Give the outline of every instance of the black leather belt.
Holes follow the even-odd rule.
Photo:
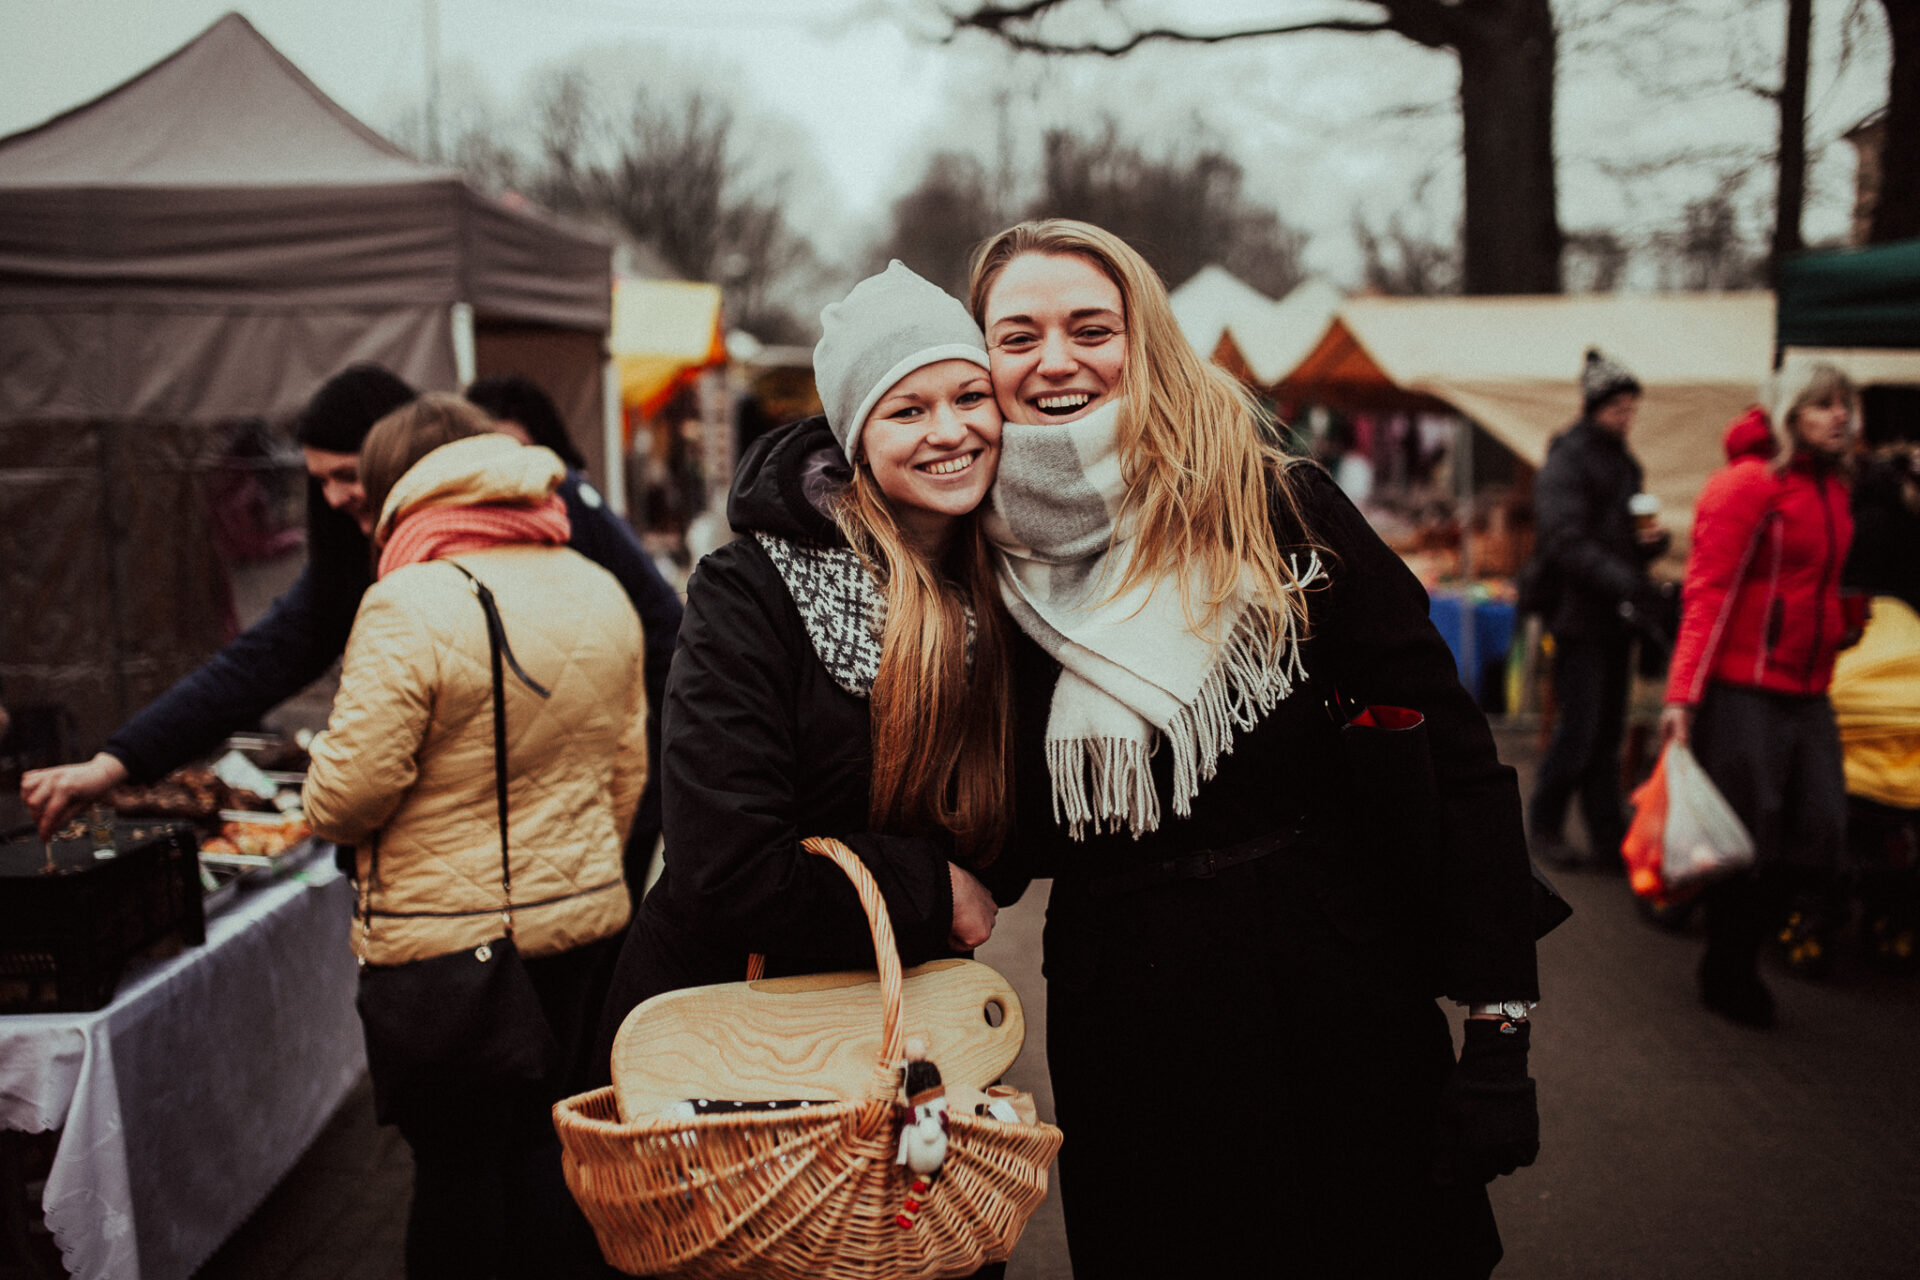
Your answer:
[[[1299,837],[1304,823],[1296,822],[1283,829],[1220,849],[1204,849],[1178,857],[1087,878],[1085,891],[1092,897],[1104,897],[1137,892],[1163,884],[1195,879],[1210,878],[1222,870],[1258,860],[1291,846]]]

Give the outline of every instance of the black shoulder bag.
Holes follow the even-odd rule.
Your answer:
[[[550,693],[528,676],[511,653],[494,598],[488,588],[456,562],[447,562],[466,576],[484,611],[491,654],[495,784],[500,839],[503,935],[476,947],[391,966],[362,964],[357,1004],[363,1027],[378,1121],[392,1124],[405,1109],[407,1099],[422,1090],[494,1080],[540,1081],[558,1065],[560,1049],[514,940],[508,827],[507,754],[503,661],[530,690],[545,699]],[[371,888],[379,873],[379,840],[375,835],[367,882],[361,888],[361,928],[365,937],[372,929]],[[447,917],[483,914],[419,912],[414,915]]]

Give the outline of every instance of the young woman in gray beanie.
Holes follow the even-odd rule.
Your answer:
[[[1060,220],[1014,226],[976,257],[970,301],[985,331],[1004,426],[1001,468],[984,526],[999,558],[1014,621],[1017,827],[1007,858],[1053,881],[1046,932],[1048,1056],[1064,1147],[1060,1183],[1074,1274],[1082,1276],[1486,1276],[1501,1252],[1484,1183],[1531,1161],[1539,1141],[1525,1017],[1536,992],[1529,872],[1517,786],[1428,615],[1420,585],[1319,467],[1279,455],[1243,389],[1181,336],[1159,277],[1123,240],[1083,223]],[[1385,840],[1376,824],[1415,793],[1419,780],[1382,769],[1364,779],[1342,766],[1340,723],[1353,708],[1379,704],[1424,715],[1438,800],[1426,823]],[[1437,994],[1473,1004],[1457,1066]]]
[[[737,472],[726,514],[740,538],[705,557],[695,571],[666,696],[662,758],[665,869],[629,934],[602,1026],[601,1065],[628,1010],[661,991],[742,978],[750,952],[768,956],[768,974],[871,967],[869,931],[848,881],[831,863],[801,850],[803,837],[837,836],[859,855],[881,887],[906,964],[967,951],[987,941],[997,909],[990,882],[1009,817],[1007,623],[998,606],[990,556],[973,514],[995,475],[1001,432],[980,332],[960,303],[896,262],[822,313],[824,333],[813,358],[825,414],[771,432],[751,446]]]

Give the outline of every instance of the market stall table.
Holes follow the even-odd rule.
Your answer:
[[[163,962],[132,967],[108,1007],[89,1013],[0,1016],[0,1127],[32,1132],[63,1130],[42,1200],[45,1219],[72,1275],[88,1280],[185,1280],[241,1224],[296,1162],[366,1068],[354,1000],[358,977],[346,939],[353,903],[350,883],[333,866],[330,845],[294,852],[272,882],[245,889],[207,923],[207,941]]]

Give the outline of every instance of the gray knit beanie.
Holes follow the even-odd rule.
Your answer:
[[[1623,393],[1642,394],[1642,385],[1625,367],[1607,358],[1596,348],[1588,348],[1580,378],[1584,411],[1590,412],[1612,397]]]
[[[831,429],[850,461],[857,458],[860,429],[878,401],[901,379],[927,365],[953,359],[969,360],[984,369],[989,367],[983,334],[962,303],[895,260],[881,273],[859,282],[843,301],[826,306],[821,313],[823,335],[813,356],[816,385]]]

